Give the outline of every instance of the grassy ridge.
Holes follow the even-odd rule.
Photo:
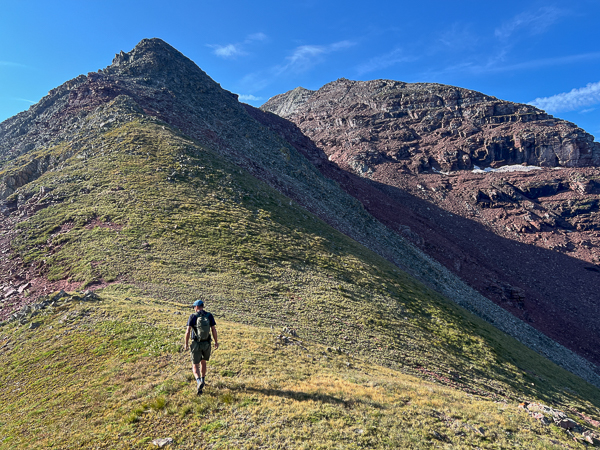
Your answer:
[[[425,376],[472,393],[508,399],[535,398],[547,403],[573,406],[597,416],[600,397],[598,390],[558,367],[448,301],[400,271],[396,267],[335,230],[238,167],[162,124],[136,115],[128,122],[108,127],[59,150],[69,156],[59,171],[49,172],[20,190],[20,194],[47,206],[21,224],[21,232],[15,246],[28,263],[46,267],[49,278],[79,281],[85,286],[100,282],[114,283],[107,292],[119,298],[149,298],[185,302],[201,296],[210,298],[211,309],[219,318],[238,323],[294,327],[303,339],[342,349],[353,357],[367,359],[394,369]],[[38,195],[41,185],[52,190],[43,199]]]
[[[14,323],[0,328],[2,339],[2,382],[0,386],[0,448],[155,448],[150,441],[167,436],[175,440],[176,448],[252,449],[263,448],[348,449],[371,448],[423,448],[436,447],[469,448],[562,448],[574,445],[571,437],[555,426],[544,426],[517,408],[515,402],[496,402],[437,385],[347,355],[328,352],[325,347],[306,341],[286,344],[278,338],[279,331],[218,320],[221,348],[213,353],[204,397],[196,397],[187,353],[179,351],[189,307],[150,298],[134,297],[124,298],[119,294],[106,292],[101,303],[64,303],[45,311],[34,319],[43,324],[34,331]]]

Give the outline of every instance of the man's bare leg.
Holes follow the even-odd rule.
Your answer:
[[[201,375],[201,371],[200,364],[192,364],[192,367],[193,373],[197,383],[197,394],[201,396],[204,385],[203,380],[205,375]],[[205,374],[206,369],[203,369]],[[204,361],[200,361],[204,363],[206,362]]]
[[[196,380],[200,379],[201,375],[200,376],[199,364],[193,364],[192,367],[193,373]],[[202,370],[203,375],[202,375],[203,377],[206,371],[205,367],[204,366]],[[202,363],[205,363],[205,361],[202,361]]]
[[[200,366],[201,370],[201,373],[200,382],[198,386],[198,393],[201,394],[203,389],[205,385],[205,378],[207,371],[207,361],[205,360],[201,360]]]

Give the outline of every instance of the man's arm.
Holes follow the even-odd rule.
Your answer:
[[[212,325],[214,326],[211,326],[211,330],[215,345],[214,346],[215,349],[218,349],[219,344],[218,346],[217,333],[216,326]]]
[[[186,351],[189,350],[189,340],[192,328],[191,326],[188,326],[186,331],[184,340],[185,348]]]

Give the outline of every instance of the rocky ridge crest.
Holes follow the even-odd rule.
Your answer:
[[[391,162],[405,170],[415,173],[433,169],[444,172],[517,164],[525,164],[547,167],[582,167],[600,165],[600,144],[595,142],[592,136],[573,124],[553,117],[534,106],[509,102],[466,89],[431,83],[407,83],[389,80],[357,81],[339,79],[314,92],[298,88],[271,99],[260,108],[291,120],[320,147],[326,148],[330,159],[341,165],[346,164],[358,170],[369,165]]]

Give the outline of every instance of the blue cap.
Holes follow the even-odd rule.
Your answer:
[[[204,302],[201,300],[196,300],[193,304],[194,307],[199,306],[199,307],[204,306]]]

